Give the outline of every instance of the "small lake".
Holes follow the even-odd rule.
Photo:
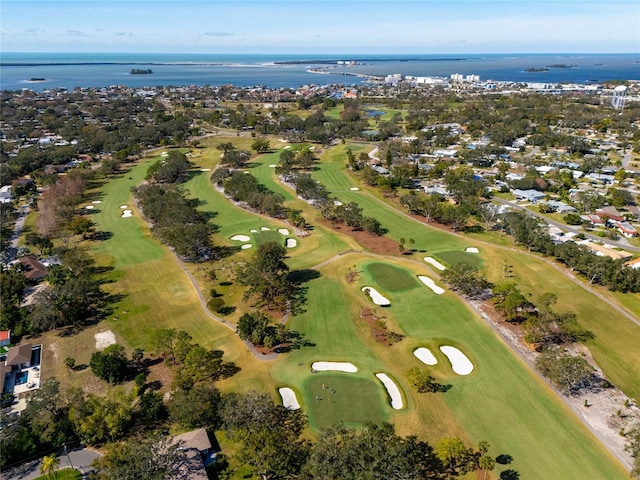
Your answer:
[[[367,116],[370,117],[383,116],[386,112],[378,110],[373,110],[371,111],[367,111]]]

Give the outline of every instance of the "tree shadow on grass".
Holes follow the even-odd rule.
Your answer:
[[[507,469],[509,470],[502,471],[500,474],[500,480],[518,480],[520,479],[520,475],[517,471],[512,469]]]
[[[510,464],[513,460],[512,456],[508,454],[501,454],[496,457],[496,462],[499,464],[506,465]]]

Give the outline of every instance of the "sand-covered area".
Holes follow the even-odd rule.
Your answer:
[[[358,371],[356,366],[349,362],[337,362],[319,361],[312,364],[311,369],[317,371],[339,371],[349,373],[355,373]]]
[[[439,270],[443,271],[447,268],[446,267],[432,257],[424,257],[425,262],[430,264]]]
[[[435,293],[439,295],[444,293],[445,290],[441,287],[435,284],[435,282],[430,278],[426,276],[418,275],[418,279],[423,283]]]
[[[362,288],[363,293],[368,290],[372,300],[376,305],[386,306],[390,305],[390,301],[376,290],[372,287],[366,286]]]
[[[247,242],[250,241],[250,237],[245,235],[235,235],[231,237],[231,240],[243,242]]]
[[[286,387],[281,387],[279,391],[282,401],[284,407],[289,410],[295,410],[300,409],[300,405],[298,401],[294,391],[290,388]]]
[[[413,353],[418,359],[427,365],[436,365],[438,362],[436,358],[433,354],[428,348],[424,347],[418,347]]]
[[[242,250],[244,250],[252,248],[252,244],[248,243],[249,244],[243,244],[241,247]]]
[[[123,210],[123,212],[121,216],[123,218],[132,217],[132,210],[126,209],[127,210]]]
[[[289,230],[285,228],[282,228],[278,229],[278,232],[283,235],[288,236],[289,234]]]
[[[94,334],[95,342],[95,348],[98,350],[102,350],[108,346],[116,343],[116,339],[115,334],[110,330],[105,331]]]
[[[351,187],[350,190],[353,191],[357,191],[360,189],[357,187]]]
[[[474,367],[470,360],[468,359],[466,355],[456,348],[451,346],[441,346],[440,350],[446,355],[450,362],[454,372],[460,375],[468,375],[473,371]]]
[[[288,238],[286,241],[286,247],[289,248],[293,248],[297,246],[297,241],[296,239]]]
[[[398,410],[403,408],[403,403],[402,396],[396,384],[389,376],[384,373],[377,373],[376,376],[384,385],[391,400],[391,404],[392,408]]]
[[[479,253],[479,249],[476,247],[467,247],[465,251],[468,253]]]

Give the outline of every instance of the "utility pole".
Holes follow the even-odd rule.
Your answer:
[[[70,458],[67,447],[66,443],[63,444],[64,452],[68,460],[69,464],[71,467],[71,468],[75,470],[75,468],[72,463],[70,459]]]

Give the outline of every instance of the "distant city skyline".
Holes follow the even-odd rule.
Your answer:
[[[633,0],[594,1],[514,0],[484,1],[480,0],[348,1],[311,0],[267,1],[186,1],[152,0],[121,1],[95,0],[73,1],[0,0],[0,30],[1,50],[7,52],[265,53],[347,53],[351,54],[396,53],[414,54],[481,53],[640,53],[640,2]]]

